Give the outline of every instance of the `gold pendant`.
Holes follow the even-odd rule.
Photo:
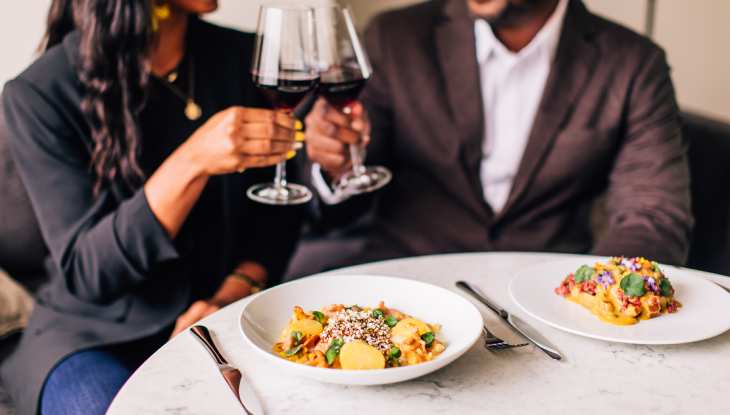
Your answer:
[[[194,121],[200,118],[202,114],[202,111],[199,105],[192,100],[190,98],[187,102],[184,113],[189,120]]]

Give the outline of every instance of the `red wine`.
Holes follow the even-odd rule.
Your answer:
[[[355,102],[366,83],[367,79],[360,78],[346,81],[329,82],[325,80],[320,83],[318,90],[321,96],[325,98],[329,104],[340,110],[342,110]]]
[[[253,80],[256,86],[260,88],[263,94],[274,109],[287,110],[293,110],[305,97],[308,93],[316,88],[319,81],[319,77],[307,77],[309,74],[297,74],[293,75],[289,74],[276,78],[260,76],[253,74]]]

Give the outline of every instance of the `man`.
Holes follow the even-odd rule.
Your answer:
[[[356,108],[354,121],[319,100],[307,119],[308,154],[313,163],[313,183],[322,197],[322,217],[331,224],[345,224],[371,209],[373,222],[367,230],[365,246],[353,257],[341,257],[330,266],[403,256],[464,251],[519,250],[641,256],[678,265],[685,262],[692,223],[685,144],[681,136],[677,104],[664,52],[648,39],[590,13],[580,0],[435,0],[384,14],[374,19],[364,39],[375,71],[361,99],[365,109]],[[394,172],[393,183],[376,194],[346,198],[332,193],[328,185],[350,166],[344,143],[358,143],[363,135],[368,146],[367,164],[384,164]],[[596,198],[605,194],[606,218],[602,235],[592,233],[590,214]]]

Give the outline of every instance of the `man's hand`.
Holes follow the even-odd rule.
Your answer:
[[[367,118],[366,112],[361,104],[357,103],[348,107],[349,114],[344,113],[329,105],[324,99],[320,98],[316,103],[306,119],[306,146],[309,159],[318,164],[332,179],[336,179],[351,168],[350,153],[347,145],[351,144],[365,146],[369,143],[370,124]]]

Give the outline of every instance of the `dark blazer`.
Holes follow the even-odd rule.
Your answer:
[[[40,391],[48,372],[65,356],[83,349],[162,335],[194,300],[209,297],[238,262],[248,259],[263,263],[275,283],[285,269],[299,234],[302,209],[269,207],[247,200],[245,191],[250,185],[272,179],[273,169],[248,170],[243,174],[212,177],[175,241],[170,240],[150,210],[142,188],[126,196],[105,188],[97,198],[92,195],[93,178],[89,168],[91,141],[89,129],[79,105],[83,92],[77,76],[79,34],[73,32],[4,88],[3,97],[13,155],[26,186],[51,256],[46,263],[51,282],[40,290],[35,310],[16,350],[0,367],[5,386],[10,390],[21,414],[35,413]],[[156,169],[169,154],[213,114],[233,105],[264,106],[248,74],[254,36],[214,26],[194,19],[189,27],[188,49],[184,62],[194,58],[196,97],[204,112],[202,119],[192,122],[183,116],[184,102],[155,80],[151,81],[148,101],[140,116],[142,143],[140,162],[148,175]],[[180,82],[187,79],[187,65],[181,64]]]
[[[373,226],[366,231],[367,246],[353,258],[341,258],[342,264],[394,257],[466,251],[548,251],[610,255],[642,255],[663,262],[682,264],[686,259],[692,222],[686,150],[680,128],[677,103],[664,52],[651,41],[623,27],[589,13],[580,0],[570,1],[558,48],[532,130],[505,209],[495,214],[484,200],[479,174],[485,123],[475,46],[474,26],[465,0],[436,0],[379,15],[366,32],[366,45],[375,71],[362,96],[374,126],[368,152],[367,163],[384,164],[393,170],[394,182],[373,196],[359,196],[337,206],[322,206],[323,220],[332,226],[348,223],[368,209],[373,209]],[[592,235],[589,218],[594,199],[606,193],[608,219],[604,236]]]

